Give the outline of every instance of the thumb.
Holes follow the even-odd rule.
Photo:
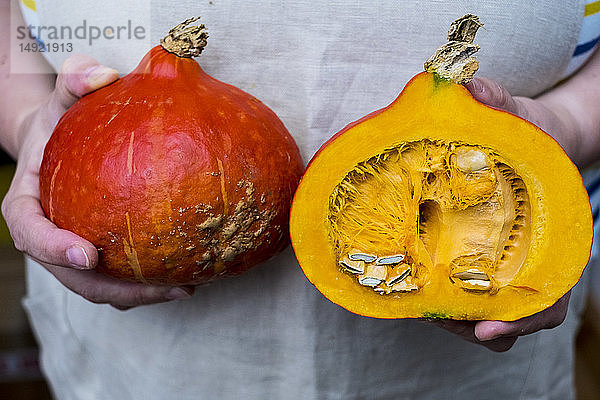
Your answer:
[[[65,60],[57,77],[55,88],[51,96],[49,107],[54,117],[58,119],[82,96],[109,84],[117,80],[119,76],[116,70],[100,64],[92,57],[84,55],[74,55]]]
[[[475,78],[465,86],[473,96],[473,97],[480,102],[489,106],[507,111],[517,115],[520,115],[520,103],[514,99],[505,88],[493,80],[485,78]]]

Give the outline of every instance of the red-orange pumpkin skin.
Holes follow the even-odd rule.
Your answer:
[[[278,117],[260,101],[239,89],[209,77],[193,59],[179,57],[157,46],[146,55],[134,71],[110,85],[83,97],[61,118],[46,146],[40,172],[40,196],[44,212],[58,227],[72,231],[93,243],[100,250],[97,270],[118,278],[154,284],[182,285],[203,283],[219,277],[239,274],[269,258],[287,246],[289,209],[292,197],[303,170],[303,164],[296,144]]]

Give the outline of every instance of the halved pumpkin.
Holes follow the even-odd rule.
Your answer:
[[[437,71],[416,75],[392,104],[349,125],[322,146],[310,163],[296,192],[291,211],[290,229],[293,248],[305,275],[326,298],[352,312],[377,318],[406,318],[429,317],[475,320],[485,319],[514,320],[540,311],[552,305],[577,283],[589,258],[593,232],[590,204],[578,170],[555,140],[536,126],[514,115],[481,104],[460,84],[445,78]],[[463,58],[459,62],[473,73],[473,58]]]

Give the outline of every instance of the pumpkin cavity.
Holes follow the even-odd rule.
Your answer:
[[[523,180],[505,160],[491,149],[455,142],[423,140],[401,143],[359,163],[347,173],[330,195],[328,217],[329,235],[341,272],[355,276],[358,284],[382,294],[416,292],[435,281],[444,281],[468,292],[494,294],[509,284],[524,263],[530,243],[530,201],[528,191]]]

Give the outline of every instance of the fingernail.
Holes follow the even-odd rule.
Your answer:
[[[102,65],[96,65],[91,67],[86,70],[86,79],[89,86],[93,89],[97,89],[110,83],[118,78],[118,71],[112,68],[107,67]]]
[[[482,335],[483,336],[476,335],[476,338],[480,341],[488,341],[496,339],[502,336],[502,335],[497,334],[493,334],[488,336]]]
[[[181,288],[176,287],[178,288],[173,288],[164,296],[169,300],[174,300],[187,298],[191,297],[191,294],[187,291]]]
[[[90,262],[88,257],[83,248],[79,246],[73,246],[67,250],[67,258],[69,262],[74,268],[81,269],[90,269]]]
[[[474,330],[475,337],[480,341],[488,341],[493,340],[499,338],[503,336],[502,332],[497,329],[492,329],[489,325],[485,327],[480,326],[476,326]]]
[[[484,89],[484,87],[481,82],[477,79],[473,79],[469,84],[471,88],[471,92],[482,93],[483,93]]]

